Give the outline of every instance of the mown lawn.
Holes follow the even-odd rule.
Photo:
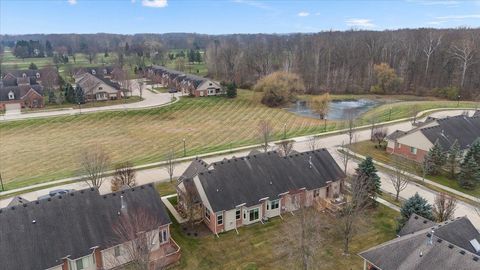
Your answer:
[[[299,259],[300,241],[297,237],[299,233],[298,223],[299,215],[289,215],[284,215],[284,219],[275,218],[264,224],[260,223],[239,228],[239,235],[234,231],[221,234],[219,238],[212,235],[201,238],[191,238],[184,235],[178,224],[174,222],[172,229],[172,236],[182,248],[182,257],[180,263],[175,269],[301,269],[301,263]],[[361,269],[363,265],[363,260],[355,254],[361,251],[394,238],[396,225],[395,219],[399,214],[381,204],[377,209],[369,210],[358,221],[358,231],[350,245],[350,251],[351,255],[347,256],[342,255],[343,243],[338,228],[338,220],[329,214],[316,212],[312,208],[308,214],[319,215],[318,219],[321,224],[317,224],[320,229],[309,233],[318,234],[321,239],[315,247],[315,252],[313,256],[315,263],[312,269]]]
[[[375,148],[375,143],[368,141],[362,141],[354,144],[348,147],[355,152],[365,156],[371,156],[375,160],[382,163],[387,164],[398,164],[405,170],[411,173],[416,174],[421,177],[422,175],[422,170],[421,165],[413,161],[402,158],[388,154],[385,150]],[[464,188],[460,186],[457,180],[453,179],[449,176],[447,172],[442,172],[442,175],[433,176],[427,175],[427,179],[462,192],[471,195],[476,196],[480,196],[480,186],[473,190],[469,190]]]
[[[137,96],[132,96],[125,99],[110,100],[104,101],[95,101],[86,103],[81,105],[81,109],[88,108],[100,107],[116,105],[133,103],[142,101],[144,99]],[[78,109],[79,107],[78,105],[74,104],[67,103],[61,104],[48,104],[48,97],[46,97],[46,103],[44,108],[42,109],[38,109],[24,108],[23,107],[22,112],[39,112],[47,110],[63,109],[68,108]]]

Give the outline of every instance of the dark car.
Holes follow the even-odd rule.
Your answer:
[[[179,92],[175,89],[169,89],[168,92],[171,93],[176,93]]]

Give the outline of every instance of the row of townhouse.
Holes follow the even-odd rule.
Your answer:
[[[1,78],[0,83],[0,110],[4,110],[11,107],[16,109],[25,108],[40,108],[44,107],[44,98],[43,96],[44,92],[43,87],[41,84],[43,70],[12,70],[4,73]]]
[[[344,180],[346,176],[326,149],[291,154],[287,156],[281,156],[275,151],[263,153],[253,152],[245,157],[228,159],[208,165],[202,160],[194,160],[179,180],[177,187],[178,200],[180,211],[184,213],[193,213],[189,216],[194,219],[203,221],[214,234],[237,229],[238,227],[258,222],[263,222],[268,219],[325,201],[341,201]]]
[[[199,97],[208,96],[212,96],[224,94],[224,92],[220,84],[210,79],[189,74],[184,73],[179,71],[173,70],[160,66],[153,66],[147,69],[147,76],[156,82],[161,84],[165,87],[171,88],[183,93],[184,94]]]
[[[170,236],[170,219],[158,193],[152,183],[108,194],[101,195],[95,188],[76,191],[30,202],[24,200],[14,199],[6,208],[0,209],[0,252],[1,270],[74,270],[117,269],[133,261],[145,260],[138,257],[144,250],[148,251],[148,269],[158,269],[172,264],[180,260],[180,248]]]
[[[436,142],[440,144],[444,151],[448,151],[456,141],[461,151],[464,152],[472,145],[474,141],[480,138],[480,113],[477,112],[471,116],[465,115],[464,114],[451,117],[439,118],[428,117],[424,123],[418,123],[416,127],[408,131],[397,130],[390,134],[386,137],[387,145],[386,151],[391,154],[398,155],[418,162],[422,162],[429,151]]]

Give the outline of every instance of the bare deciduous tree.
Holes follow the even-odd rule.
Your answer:
[[[320,119],[325,119],[328,113],[330,101],[330,97],[329,93],[326,93],[316,98],[312,98],[312,99],[309,103],[309,108],[320,116]]]
[[[320,146],[320,145],[318,137],[314,136],[310,136],[310,137],[307,142],[308,146],[308,148],[310,151],[314,151],[321,147]]]
[[[350,189],[350,197],[345,204],[340,212],[339,219],[340,224],[339,229],[343,238],[343,250],[344,254],[349,254],[349,246],[351,241],[355,234],[356,228],[356,222],[366,206],[366,200],[368,200],[368,196],[365,194],[368,194],[368,187],[364,183],[367,181],[358,178],[354,179],[350,179],[349,183]],[[358,177],[367,177],[362,175]]]
[[[460,86],[462,87],[464,86],[465,78],[468,69],[473,63],[474,56],[475,52],[475,40],[473,36],[470,38],[465,39],[459,44],[453,45],[451,48],[450,52],[453,57],[454,58],[460,61],[462,69],[462,73]]]
[[[394,159],[394,161],[391,165],[393,168],[393,170],[387,174],[394,188],[396,193],[395,196],[395,201],[399,202],[398,201],[400,192],[404,190],[408,185],[409,181],[405,171],[402,169],[400,164],[399,163],[398,159]]]
[[[348,109],[347,112],[347,134],[349,138],[349,145],[351,145],[353,141],[355,134],[356,130],[355,129],[355,121],[356,117],[355,112],[353,109]]]
[[[345,145],[344,141],[342,141],[341,148],[342,151],[339,151],[338,154],[341,161],[343,165],[344,173],[347,174],[348,164],[350,160],[351,157],[350,150],[347,146],[346,148]]]
[[[384,141],[387,135],[388,131],[388,129],[384,127],[379,127],[374,130],[373,135],[374,140],[377,142],[379,148],[381,145]]]
[[[287,156],[292,152],[293,148],[293,141],[289,140],[287,140],[279,143],[278,146],[279,152],[280,152],[282,156]]]
[[[425,41],[425,45],[424,46],[423,51],[426,56],[425,77],[427,76],[429,67],[430,60],[432,55],[440,44],[441,42],[442,35],[440,34],[436,34],[433,32],[429,32],[427,37]]]
[[[432,211],[435,218],[437,222],[442,222],[453,218],[457,203],[457,199],[442,192],[442,193],[437,194],[435,198]]]
[[[111,181],[111,190],[114,191],[118,191],[124,186],[132,187],[136,185],[136,173],[131,162],[125,162],[123,163],[117,164],[115,167],[115,171],[113,177]]]
[[[113,244],[123,243],[120,247],[120,257],[109,256],[106,263],[114,266],[128,262],[128,269],[137,270],[161,269],[165,267],[164,253],[162,249],[158,247],[158,232],[154,231],[159,227],[160,222],[154,216],[144,209],[132,209],[122,212],[118,220],[113,226],[112,230],[114,235]],[[156,253],[154,258],[151,254]],[[161,258],[156,261],[155,258]]]
[[[165,162],[166,160],[165,168],[169,176],[169,179],[171,183],[173,180],[174,171],[175,167],[175,152],[173,146],[172,148],[168,150],[168,151],[165,155]]]
[[[272,133],[272,129],[269,121],[265,120],[260,120],[259,124],[258,125],[258,134],[260,138],[262,143],[262,147],[265,153],[266,152],[267,152],[269,147],[269,143],[271,138]]]
[[[412,106],[411,109],[410,114],[411,112],[411,121],[412,125],[415,125],[416,124],[418,115],[420,111],[420,108],[418,104],[416,104]]]
[[[108,155],[101,146],[96,146],[90,148],[83,151],[80,158],[80,162],[83,172],[86,176],[83,180],[91,187],[100,188],[103,183],[104,179],[104,173],[108,168],[110,164],[110,160]]]

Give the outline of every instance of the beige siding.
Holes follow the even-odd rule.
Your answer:
[[[416,131],[414,132],[406,135],[402,137],[397,140],[398,143],[419,149],[421,149],[427,151],[433,146],[431,142],[420,132],[422,131]]]

